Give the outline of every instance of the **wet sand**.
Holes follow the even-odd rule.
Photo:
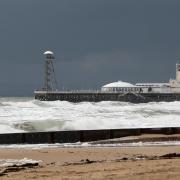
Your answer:
[[[36,160],[42,160],[39,166],[22,169],[14,172],[8,172],[0,176],[0,180],[16,180],[33,179],[42,180],[77,179],[131,179],[136,180],[143,179],[155,179],[160,180],[165,179],[169,179],[180,180],[180,146],[162,146],[156,147],[151,147],[99,147],[67,148],[23,149],[0,149],[0,159],[21,159],[25,158]],[[172,154],[178,155],[173,157],[167,156],[162,155]]]

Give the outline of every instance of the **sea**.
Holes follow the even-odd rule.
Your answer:
[[[87,102],[73,103],[65,101],[42,101],[36,100],[32,97],[0,97],[0,132],[3,133],[28,132],[42,131],[71,130],[79,130],[102,129],[132,128],[160,127],[180,127],[180,102],[156,102],[135,104],[126,102],[115,102],[110,101],[98,102]]]
[[[30,132],[43,131],[73,130],[107,129],[130,128],[164,127],[180,127],[180,102],[156,102],[135,104],[127,102],[110,101],[96,102],[87,102],[73,103],[65,101],[42,101],[36,100],[32,97],[0,97],[0,133]]]

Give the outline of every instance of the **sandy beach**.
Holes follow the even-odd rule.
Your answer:
[[[66,148],[55,148],[33,149],[26,149],[22,148],[18,149],[0,149],[0,159],[21,159],[26,158],[39,161],[40,159],[39,165],[34,167],[17,168],[13,169],[15,167],[8,169],[4,167],[0,167],[1,170],[0,177],[1,180],[18,180],[31,179],[44,180],[75,179],[133,179],[137,180],[142,179],[171,179],[178,180],[180,176],[180,146],[154,146],[150,147],[88,147]]]

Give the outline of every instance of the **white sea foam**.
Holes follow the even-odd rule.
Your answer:
[[[87,142],[83,143],[79,142],[75,143],[65,143],[47,144],[18,144],[4,145],[0,145],[0,149],[33,149],[35,150],[49,148],[53,149],[54,148],[76,148],[93,147],[103,148],[106,147],[141,147],[164,146],[180,146],[180,141],[158,141],[156,142],[143,142],[125,143],[118,143],[96,144],[92,144]]]
[[[28,164],[34,164],[43,162],[40,160],[39,161],[26,158],[22,158],[24,159],[0,159],[0,167],[5,167],[18,166],[22,166]]]
[[[35,100],[32,98],[0,98],[0,132],[3,133],[24,132],[37,131],[66,130],[94,129],[119,128],[131,128],[154,127],[180,127],[180,102],[171,102],[149,103],[135,104],[124,102],[110,102],[110,101],[94,103],[89,102],[73,103],[62,101],[42,102],[44,101]]]

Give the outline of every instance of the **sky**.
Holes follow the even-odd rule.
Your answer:
[[[140,82],[168,82],[170,78],[175,78],[175,63],[180,61],[180,0],[12,0],[0,0],[0,50],[1,54],[0,61],[0,96],[33,96],[34,90],[43,86],[44,57],[43,52],[47,50],[53,51],[56,59],[54,61],[56,76],[60,89],[100,89],[101,85],[120,80],[133,83]]]

